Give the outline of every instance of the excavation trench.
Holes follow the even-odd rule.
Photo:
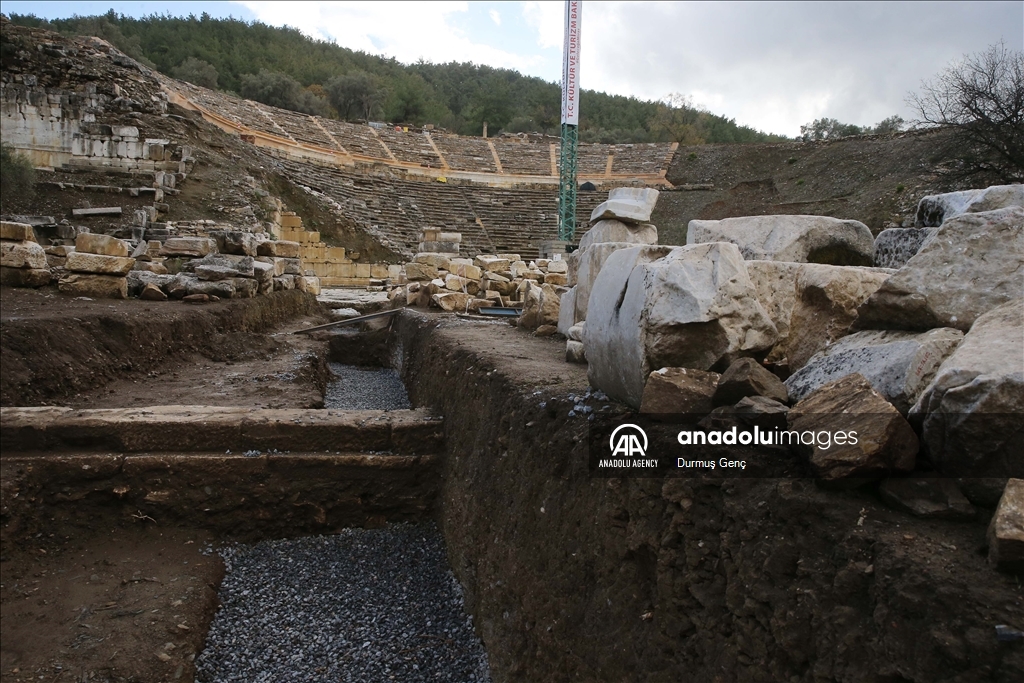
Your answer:
[[[359,662],[382,662],[414,681],[425,621],[377,631],[370,617],[359,622],[367,636],[348,660],[323,656],[298,622],[306,612],[322,623],[345,609],[331,601],[362,590],[382,598],[418,594],[413,577],[450,569],[459,584],[437,604],[459,598],[485,648],[496,681],[599,680],[869,680],[873,681],[1018,680],[1024,672],[1024,654],[1017,644],[996,641],[993,626],[1020,622],[1023,598],[1014,578],[991,570],[982,553],[988,510],[971,522],[923,520],[887,509],[874,490],[826,491],[803,479],[593,479],[587,468],[588,415],[623,411],[589,394],[585,367],[565,364],[561,342],[528,336],[504,324],[405,312],[387,329],[316,337],[325,369],[341,362],[339,374],[393,369],[405,384],[411,408],[344,410],[367,391],[331,392],[331,375],[325,377],[326,408],[147,407],[149,413],[3,409],[4,641],[15,630],[6,614],[17,605],[27,624],[48,581],[98,590],[90,573],[98,548],[119,554],[112,603],[131,600],[126,591],[153,588],[152,600],[174,577],[153,572],[160,583],[134,580],[127,557],[109,539],[134,547],[131,558],[171,556],[196,568],[176,576],[192,590],[176,609],[196,609],[189,631],[178,630],[172,613],[156,640],[176,646],[145,664],[161,676],[193,676],[198,662],[201,680],[216,680],[207,668],[230,639],[245,640],[240,632],[211,627],[222,568],[216,555],[199,553],[235,540],[246,542],[228,558],[246,558],[246,571],[281,577],[292,598],[268,607],[265,613],[297,621],[284,627],[286,645],[268,650],[308,680],[339,680]],[[423,551],[423,572],[374,557],[385,536]],[[307,560],[310,576],[289,565],[256,563],[301,555],[332,562],[348,589],[331,593],[321,565]],[[252,597],[231,586],[232,568],[220,589],[224,610]],[[402,642],[403,662],[374,654],[388,642]],[[471,657],[447,670],[482,677]],[[393,613],[408,598],[357,613]],[[11,593],[12,569],[22,572],[17,597]]]

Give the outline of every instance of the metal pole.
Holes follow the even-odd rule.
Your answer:
[[[559,214],[558,239],[567,242],[574,240],[576,222],[579,100],[580,96],[579,79],[579,66],[582,0],[567,0],[565,4],[565,28],[563,52],[561,131],[561,145],[559,171]]]

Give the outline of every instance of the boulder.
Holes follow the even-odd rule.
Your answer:
[[[583,364],[587,363],[584,345],[578,341],[570,340],[566,341],[566,352],[565,356],[566,362],[579,364]]]
[[[769,398],[783,404],[788,403],[788,392],[785,384],[777,377],[752,358],[739,358],[730,365],[722,375],[713,396],[713,406],[736,404],[744,397],[759,396]]]
[[[130,257],[130,251],[127,243],[122,240],[107,235],[92,233],[80,233],[75,239],[75,247],[77,252],[96,254],[105,256],[124,257]]]
[[[707,370],[740,357],[766,351],[777,341],[777,331],[758,301],[738,249],[732,244],[716,243],[677,247],[642,246],[620,249],[610,255],[595,283],[587,315],[585,338],[591,385],[635,408],[640,407],[644,385],[652,370],[663,367],[685,367]]]
[[[218,251],[223,254],[229,254],[247,256],[256,256],[258,252],[258,247],[259,243],[255,235],[252,233],[240,231],[215,231],[210,234],[216,241]]]
[[[6,221],[0,221],[0,239],[4,240],[25,241],[30,241],[35,242],[36,238],[32,226],[25,223]]]
[[[175,276],[151,273],[147,271],[141,271],[133,270],[128,273],[126,278],[127,286],[127,293],[129,297],[139,297],[147,285],[152,285],[164,291],[166,291],[170,283],[174,280]]]
[[[230,279],[240,277],[255,278],[255,263],[252,256],[231,256],[220,254],[210,254],[194,262],[194,272],[199,279],[212,281]]]
[[[13,287],[41,287],[49,284],[51,280],[51,273],[49,269],[45,268],[40,269],[26,268],[11,268],[4,266],[0,266],[0,284]]]
[[[582,342],[585,332],[585,321],[569,328],[565,335],[569,339]]]
[[[174,276],[161,288],[173,299],[181,299],[189,293],[189,289],[199,280],[194,276],[186,273],[179,273]]]
[[[610,219],[634,223],[647,223],[656,204],[659,194],[657,190],[650,188],[615,188],[609,192],[609,199],[593,210],[590,220],[591,224],[601,220]]]
[[[594,245],[607,242],[626,243],[634,245],[641,244],[657,244],[658,238],[657,228],[650,223],[636,224],[630,225],[618,220],[600,220],[586,231],[580,239],[577,252],[582,252]]]
[[[712,398],[721,377],[716,373],[688,368],[670,368],[666,367],[651,372],[644,387],[639,412],[649,414],[663,414],[670,413],[686,415],[705,415],[713,409]]]
[[[862,329],[930,329],[936,327],[954,327],[966,331],[980,315],[1020,295],[1024,288],[1024,208],[1015,207],[980,213],[963,214],[945,221],[935,234],[906,265],[890,278],[859,308],[856,326]]]
[[[107,275],[124,276],[134,267],[135,259],[128,257],[107,256],[91,253],[87,253],[76,250],[67,256],[65,267],[68,271],[83,273],[90,273]]]
[[[922,518],[944,519],[964,521],[969,521],[975,518],[976,510],[960,491],[955,482],[951,479],[932,477],[892,477],[884,480],[879,487],[879,493],[882,499],[892,507]]]
[[[1024,477],[1024,459],[1021,455],[1021,445],[1024,441],[1024,368],[1022,353],[1024,347],[1024,297],[995,308],[979,318],[957,348],[941,365],[910,411],[910,419],[920,426],[924,449],[935,468],[944,475],[968,477]]]
[[[82,296],[94,298],[104,298],[123,299],[127,298],[127,281],[125,277],[106,275],[75,273],[70,273],[58,280],[58,287],[61,292],[75,296]]]
[[[412,281],[428,281],[438,277],[439,273],[438,269],[434,266],[426,264],[412,262],[405,265],[405,271],[406,279]]]
[[[472,298],[470,295],[460,292],[447,292],[443,293],[436,293],[431,296],[431,303],[441,309],[447,312],[464,312]]]
[[[549,260],[546,266],[546,272],[549,274],[568,274],[568,265],[567,261],[560,259],[556,259],[554,260]]]
[[[918,439],[911,426],[901,414],[861,375],[853,374],[821,387],[791,409],[787,416],[789,430],[801,435],[795,449],[806,458],[815,474],[826,482],[858,485],[865,480],[882,478],[896,472],[908,472],[913,470],[918,449]]]
[[[688,225],[686,243],[730,242],[738,246],[744,259],[840,265],[872,266],[873,261],[874,243],[870,230],[863,223],[824,216],[778,215],[767,215],[708,220],[691,220]]]
[[[889,228],[881,232],[875,239],[874,265],[877,267],[899,269],[905,265],[909,259],[916,255],[926,240],[937,232],[934,228]]]
[[[257,255],[262,256],[284,258],[300,258],[301,245],[297,242],[284,240],[269,240],[258,243],[256,251]]]
[[[233,280],[208,281],[196,279],[191,281],[187,293],[188,295],[203,294],[210,296],[216,296],[221,299],[238,298]]]
[[[216,243],[213,239],[197,237],[170,237],[165,240],[161,248],[160,255],[165,257],[172,256],[202,257],[207,255],[216,251]]]
[[[766,431],[785,430],[787,426],[787,416],[790,409],[783,403],[765,396],[746,396],[732,406],[732,412],[739,422],[748,427],[757,426]]]
[[[871,385],[902,413],[906,415],[935,374],[941,364],[957,347],[963,339],[963,333],[953,328],[938,328],[924,333],[897,331],[862,331],[843,338],[811,358],[809,362],[788,378],[785,384],[793,401],[800,401],[813,391],[837,379],[855,373],[863,375]]]
[[[987,538],[989,547],[988,555],[989,563],[1003,570],[1019,574],[1024,571],[1024,479],[1009,479],[988,529]]]
[[[150,301],[164,301],[168,299],[168,296],[157,286],[153,284],[146,284],[139,294],[139,299]]]
[[[549,337],[554,336],[557,332],[557,327],[554,325],[547,324],[543,325],[539,325],[534,332],[533,336],[538,337]]]
[[[35,241],[20,240],[22,241],[2,240],[0,244],[0,266],[8,268],[21,269],[44,269],[48,267],[45,250]]]
[[[765,359],[771,362],[787,361],[791,370],[798,370],[816,353],[825,348],[835,340],[847,334],[856,318],[858,308],[894,271],[859,267],[846,267],[818,264],[803,264],[772,261],[747,261],[746,265],[749,276],[756,289],[758,298],[779,330],[780,340]]]
[[[977,213],[1012,207],[1024,207],[1024,185],[1014,184],[925,196],[919,202],[916,214],[915,227],[937,227],[942,225],[944,221],[966,213]]]
[[[538,285],[531,281],[526,280],[523,299],[524,304],[518,323],[519,327],[529,330],[533,330],[543,325],[557,325],[559,320],[561,296],[552,285],[546,284]]]

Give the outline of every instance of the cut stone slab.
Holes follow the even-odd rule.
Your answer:
[[[906,415],[935,374],[941,364],[957,347],[963,339],[963,333],[953,328],[939,328],[923,333],[896,331],[863,331],[845,337],[811,358],[809,362],[788,378],[785,384],[793,400],[800,401],[813,391],[836,379],[855,373],[863,375],[871,384],[880,393],[902,413]]]
[[[161,262],[147,261],[142,261],[136,260],[132,268],[135,271],[144,271],[156,274],[168,274],[169,272],[165,265]]]
[[[472,280],[480,280],[483,275],[483,271],[479,267],[474,265],[466,259],[452,259],[448,268],[449,272],[455,275]],[[457,263],[454,261],[467,261],[464,263]]]
[[[657,228],[652,224],[648,223],[636,224],[628,224],[618,220],[608,219],[598,221],[584,233],[579,242],[577,253],[583,252],[595,244],[610,242],[633,244],[657,244],[658,240]]]
[[[561,295],[557,292],[554,286],[549,284],[539,284],[527,280],[523,298],[524,304],[518,323],[519,327],[529,330],[533,330],[545,325],[553,325],[557,326],[559,319]]]
[[[1024,208],[1016,207],[987,212],[965,214],[946,220],[936,233],[904,267],[886,281],[859,309],[856,326],[861,329],[930,329],[936,327],[953,327],[967,331],[978,317],[990,310],[1021,295],[1024,290]]]
[[[558,332],[569,338],[569,330],[577,324],[576,317],[576,301],[577,287],[572,287],[561,295],[558,324]]]
[[[1002,570],[1017,573],[1024,572],[1024,479],[1013,478],[1008,481],[994,515],[990,523],[987,534],[989,549],[988,557],[990,564]]]
[[[122,240],[106,235],[94,233],[79,233],[75,239],[75,248],[77,252],[119,257],[130,257],[130,252],[128,244]]]
[[[969,477],[1024,477],[1024,457],[1021,445],[1024,441],[1024,319],[1024,297],[995,308],[979,318],[957,348],[942,364],[910,412],[910,419],[921,426],[923,446],[935,469],[948,476]]]
[[[94,298],[104,298],[123,299],[127,298],[127,278],[118,276],[75,273],[70,273],[58,280],[58,287],[61,292],[75,296],[84,296]]]
[[[19,241],[3,240],[0,243],[0,266],[16,269],[44,269],[48,267],[45,250],[35,241],[23,240]]]
[[[78,217],[103,216],[120,216],[122,213],[122,207],[118,206],[113,207],[100,207],[88,208],[72,209],[72,217]]]
[[[283,240],[269,240],[261,242],[257,245],[257,255],[262,256],[288,258],[299,258],[301,246],[298,242]]]
[[[200,257],[216,252],[216,243],[213,239],[196,237],[170,237],[164,241],[160,252],[161,256],[181,256]]]
[[[787,415],[789,429],[801,433],[810,433],[812,438],[824,432],[829,435],[825,442],[815,439],[813,444],[800,443],[795,447],[809,462],[816,475],[828,483],[858,485],[867,480],[882,478],[896,472],[913,471],[919,444],[913,429],[903,416],[861,375],[853,374],[823,386],[792,408]],[[855,443],[850,437],[850,432],[855,432]],[[838,439],[839,433],[846,435]]]
[[[609,192],[609,199],[594,209],[590,219],[591,223],[606,219],[612,219],[635,223],[647,223],[656,204],[659,194],[657,190],[650,188],[615,188]]]
[[[755,360],[751,358],[739,358],[731,364],[721,376],[719,383],[713,394],[713,406],[733,405],[745,397],[759,396],[768,398],[785,405],[789,398],[786,386],[781,380]]]
[[[712,399],[720,378],[719,374],[690,368],[661,368],[650,373],[643,391],[641,405],[639,411],[646,414],[665,414],[669,413],[704,416],[713,409]]]
[[[512,261],[507,258],[502,258],[498,256],[490,255],[480,255],[475,257],[473,264],[480,268],[484,271],[497,273],[510,270]],[[519,260],[518,257],[512,260]]]
[[[610,255],[595,283],[588,310],[585,341],[589,363],[588,375],[591,385],[634,408],[640,407],[644,385],[652,370],[664,367],[687,367],[703,370],[769,349],[777,341],[777,330],[759,303],[737,247],[726,242],[678,247],[643,246],[617,250]]]
[[[567,278],[565,274],[559,273],[550,273],[550,272],[543,275],[543,282],[555,286],[565,286],[567,283]]]
[[[935,228],[889,228],[881,232],[875,239],[874,265],[877,267],[899,269],[905,265],[909,259],[916,255],[926,240],[937,232]]]
[[[472,298],[470,295],[460,292],[447,292],[445,293],[436,293],[431,296],[431,302],[436,306],[447,312],[464,312],[469,302]]]
[[[549,274],[557,273],[566,274],[568,273],[568,263],[564,260],[559,259],[557,260],[549,260],[546,267],[546,272]]]
[[[862,222],[823,216],[785,215],[769,215],[729,218],[718,220],[691,220],[688,225],[686,241],[688,245],[711,242],[730,242],[738,246],[744,259],[840,265],[869,266],[873,265],[874,243],[870,230]]]
[[[65,266],[66,270],[73,272],[112,275],[122,277],[128,274],[135,264],[135,259],[128,257],[107,256],[91,253],[76,251],[68,254]]]
[[[438,277],[439,273],[438,268],[432,265],[414,262],[405,264],[405,270],[406,278],[411,281],[429,281]]]
[[[925,196],[920,200],[917,209],[915,223],[916,227],[940,227],[944,221],[966,213],[977,213],[1012,207],[1024,207],[1024,185],[1014,184]]]
[[[194,262],[195,275],[201,280],[209,280],[213,281],[243,277],[251,278],[255,277],[255,262],[251,256],[231,256],[218,254],[210,254]]]
[[[0,221],[0,239],[4,240],[27,241],[36,241],[35,235],[32,226],[26,223],[22,223],[9,221]]]
[[[220,253],[247,256],[257,256],[259,243],[255,234],[241,231],[216,231],[211,233],[212,237],[216,240],[217,248]]]
[[[0,266],[0,284],[13,287],[41,287],[49,284],[51,280],[51,271],[47,268],[40,269],[22,268],[11,268],[4,266]]]
[[[416,254],[413,258],[412,262],[418,264],[422,264],[430,266],[437,270],[448,270],[452,260],[449,255],[433,252],[422,252]]]
[[[593,244],[583,251],[575,254],[577,261],[576,288],[577,292],[575,304],[574,323],[586,320],[589,308],[589,303],[594,284],[608,259],[612,254],[621,249],[627,249],[638,246],[634,243],[622,242],[601,242]]]
[[[951,479],[931,477],[895,477],[884,479],[879,488],[879,494],[886,503],[895,508],[923,518],[943,519],[969,521],[975,519],[976,509],[960,491],[956,483]]]

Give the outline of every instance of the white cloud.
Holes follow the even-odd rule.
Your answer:
[[[532,1],[523,3],[522,15],[527,24],[537,31],[537,46],[541,48],[549,48],[554,47],[561,50],[564,36],[564,2],[539,1]],[[584,8],[583,21],[586,22],[588,5]]]
[[[491,9],[488,14],[491,19],[495,25],[500,26],[501,24],[501,16],[499,12],[495,9]]]

